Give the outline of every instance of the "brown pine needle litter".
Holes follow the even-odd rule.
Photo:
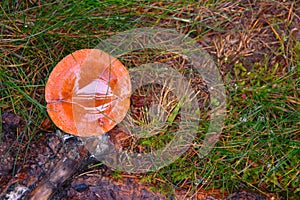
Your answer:
[[[153,185],[152,189],[170,197],[204,199],[210,196],[221,199],[226,198],[231,194],[233,198],[245,191],[253,191],[271,199],[297,199],[300,195],[299,163],[300,155],[299,129],[300,113],[300,5],[298,1],[287,0],[283,1],[277,0],[240,0],[233,2],[227,0],[179,1],[174,2],[162,1],[125,1],[121,4],[116,1],[12,1],[4,0],[0,6],[0,137],[0,143],[3,148],[0,152],[0,192],[12,177],[34,161],[31,153],[37,141],[43,138],[43,134],[55,132],[57,128],[44,122],[49,119],[46,112],[45,85],[50,73],[56,64],[65,56],[79,49],[93,48],[102,40],[118,33],[135,28],[148,27],[157,27],[174,29],[194,39],[212,57],[222,76],[228,96],[226,121],[220,138],[209,155],[203,158],[197,153],[209,122],[207,105],[211,100],[204,82],[197,74],[191,83],[199,91],[196,98],[201,104],[201,124],[197,138],[186,153],[175,162],[155,172],[137,175],[142,181]],[[165,106],[167,113],[166,117],[173,121],[180,120],[180,116],[170,116],[178,101],[167,91],[161,93],[161,87],[154,87],[148,90],[135,91],[132,101],[131,109],[141,124],[146,123],[148,119],[142,107],[148,103],[147,95],[154,95],[157,102]],[[118,58],[126,67],[134,67],[144,63],[165,62],[178,69],[190,65],[183,57],[166,52],[146,50],[129,53]],[[171,139],[170,132],[177,130],[175,126],[165,128],[163,133],[159,132],[152,137],[139,142],[125,134],[125,140],[121,140],[119,147],[137,152],[148,151],[159,148]],[[117,171],[113,174],[121,180],[130,176]],[[96,172],[99,166],[94,166]]]

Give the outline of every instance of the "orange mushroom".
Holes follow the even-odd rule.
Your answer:
[[[67,56],[60,61],[53,70],[50,75],[45,90],[45,96],[47,104],[47,112],[52,120],[59,128],[68,133],[78,136],[96,136],[111,130],[114,126],[123,120],[130,106],[131,84],[129,74],[123,64],[115,58],[104,52],[98,49],[81,49]]]

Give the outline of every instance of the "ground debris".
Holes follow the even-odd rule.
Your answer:
[[[87,170],[87,164],[93,160],[89,155],[87,150],[82,146],[80,141],[75,138],[67,139],[65,142],[54,133],[42,135],[38,141],[33,142],[29,155],[23,168],[14,177],[10,177],[2,186],[0,195],[0,199],[62,199],[150,199],[164,199],[162,194],[152,192],[147,185],[139,183],[137,179],[129,179],[131,178],[116,180],[113,179],[109,169],[105,166],[101,166],[97,172],[99,174],[85,175],[76,177],[72,177],[83,171]]]
[[[134,199],[166,199],[163,195],[156,192],[149,191],[149,185],[140,182],[135,178],[123,178],[115,180],[111,177],[106,176],[102,176],[97,172],[93,172],[89,174],[85,174],[85,176],[80,176],[73,179],[71,185],[74,185],[68,188],[67,192],[67,196],[72,199],[125,199],[131,200]]]
[[[75,138],[70,138],[65,141],[54,133],[49,133],[41,136],[39,140],[34,141],[28,158],[23,168],[16,175],[5,182],[6,184],[2,186],[2,193],[0,193],[0,199],[56,199],[110,199],[127,200],[155,199],[159,200],[164,199],[185,199],[189,198],[194,200],[223,199],[229,195],[218,190],[210,191],[206,191],[198,190],[192,195],[183,190],[174,190],[173,194],[164,195],[157,191],[155,193],[150,189],[155,185],[141,182],[140,177],[136,175],[121,174],[117,177],[113,176],[111,170],[104,165],[94,167],[91,172],[87,165],[100,162],[90,157],[86,149],[82,146],[80,141]],[[230,195],[230,199],[240,199],[240,197],[259,197],[258,194],[241,192]]]

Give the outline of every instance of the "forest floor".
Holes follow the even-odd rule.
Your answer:
[[[300,195],[300,86],[300,5],[298,1],[260,0],[240,0],[233,2],[226,0],[204,0],[199,2],[187,1],[166,2],[150,1],[47,1],[13,1],[5,0],[0,6],[0,145],[0,193],[1,199],[35,198],[46,197],[53,199],[242,199],[297,199]],[[114,169],[95,159],[84,147],[79,139],[75,137],[67,138],[52,122],[47,114],[45,96],[45,86],[50,73],[57,63],[64,57],[79,49],[94,48],[102,41],[124,31],[147,27],[172,29],[193,39],[211,57],[219,71],[226,90],[226,116],[221,134],[208,155],[202,158],[198,153],[211,119],[204,113],[209,111],[204,106],[200,108],[202,113],[200,132],[187,151],[171,164],[152,172],[133,174]],[[156,62],[187,66],[185,58],[154,49],[145,51],[133,51],[116,57],[128,68],[133,68],[142,64]],[[114,145],[124,149],[142,151],[157,149],[169,139],[167,134],[137,142],[127,140],[127,133],[120,133],[117,126],[107,134]],[[153,91],[131,96],[131,112],[137,116],[142,116],[145,110],[139,108],[160,90],[154,86]],[[208,103],[199,100],[205,97],[211,101],[211,97],[201,78],[191,84],[197,88],[199,103]],[[146,119],[138,119],[146,124]]]

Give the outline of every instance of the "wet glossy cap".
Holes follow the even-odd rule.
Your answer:
[[[115,58],[104,52],[98,49],[81,49],[67,56],[60,61],[53,70],[50,75],[46,85],[45,94],[47,105],[47,111],[51,119],[59,128],[68,133],[78,136],[96,136],[111,130],[114,126],[123,120],[129,108],[130,104],[131,86],[129,74],[123,64]]]

